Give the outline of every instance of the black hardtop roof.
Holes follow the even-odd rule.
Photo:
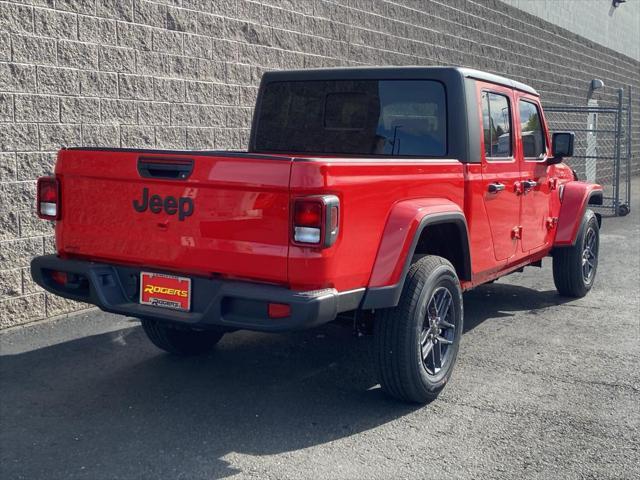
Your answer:
[[[422,66],[394,66],[392,67],[344,67],[320,69],[283,70],[265,72],[263,76],[263,82],[290,81],[321,80],[393,79],[435,79],[456,75],[466,78],[471,78],[516,89],[539,97],[538,91],[523,83],[490,73],[473,69],[460,67]]]

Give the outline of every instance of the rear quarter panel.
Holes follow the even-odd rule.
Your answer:
[[[391,211],[397,202],[415,199],[444,198],[463,209],[464,185],[463,165],[456,160],[356,159],[306,159],[293,162],[290,186],[292,199],[298,196],[321,194],[334,194],[340,198],[340,234],[336,243],[326,250],[296,246],[290,246],[288,260],[289,282],[294,289],[322,288],[332,287],[341,291],[363,287],[369,285],[373,267]],[[396,248],[403,249],[401,242]]]

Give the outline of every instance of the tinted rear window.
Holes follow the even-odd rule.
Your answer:
[[[255,140],[255,150],[262,152],[286,152],[370,155],[437,157],[447,154],[446,107],[445,88],[440,82],[427,80],[365,80],[359,81],[345,80],[341,81],[302,81],[269,83],[263,92]]]

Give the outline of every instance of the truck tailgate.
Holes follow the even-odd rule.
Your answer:
[[[56,237],[59,254],[201,275],[215,274],[280,283],[287,282],[287,259],[289,239],[289,182],[291,159],[287,157],[211,152],[168,152],[117,149],[107,150],[62,150],[55,171],[61,181],[61,219],[57,224]]]

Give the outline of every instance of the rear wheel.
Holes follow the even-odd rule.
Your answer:
[[[141,321],[144,330],[150,341],[159,348],[173,354],[184,356],[197,355],[205,353],[211,350],[220,340],[223,336],[225,332],[218,330],[196,330],[188,328],[177,328],[173,326],[153,320],[145,319]]]
[[[376,360],[379,380],[383,389],[393,397],[410,402],[425,403],[435,399],[450,378],[456,359],[463,328],[463,307],[460,285],[454,268],[446,259],[435,256],[426,256],[414,263],[408,272],[399,303],[397,307],[378,311],[375,325]]]
[[[593,286],[597,270],[599,251],[599,228],[596,216],[593,211],[587,210],[582,220],[576,241],[574,246],[555,249],[553,255],[553,274],[555,286],[561,295],[572,297],[584,297]]]

